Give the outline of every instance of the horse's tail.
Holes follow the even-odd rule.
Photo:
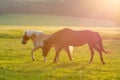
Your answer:
[[[103,51],[105,53],[110,53],[104,49],[102,39],[100,35],[99,34],[98,32],[97,34],[99,39],[98,40],[98,46],[100,47],[101,51]]]

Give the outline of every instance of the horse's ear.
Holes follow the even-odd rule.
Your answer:
[[[26,35],[26,31],[24,31],[25,36]]]
[[[25,30],[23,33],[27,36],[27,31],[29,30]]]

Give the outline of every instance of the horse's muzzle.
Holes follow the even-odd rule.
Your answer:
[[[21,43],[25,45],[27,42],[22,40]]]

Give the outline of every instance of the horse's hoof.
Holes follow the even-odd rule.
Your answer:
[[[102,62],[103,65],[105,65],[105,62]]]
[[[91,62],[90,60],[89,64],[93,63]]]
[[[70,60],[73,61],[75,59],[73,58]]]
[[[35,59],[32,59],[32,61],[35,61]]]
[[[73,59],[70,59],[70,61],[73,61]]]
[[[68,59],[71,61],[73,61],[73,58]]]
[[[53,63],[58,63],[58,61],[54,61]]]
[[[47,60],[43,60],[43,62],[47,62]]]

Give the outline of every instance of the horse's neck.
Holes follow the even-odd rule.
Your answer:
[[[43,34],[42,33],[33,31],[33,32],[30,33],[29,38],[33,41],[36,39],[39,34]]]
[[[40,34],[44,34],[40,32],[33,31],[32,33],[31,31],[31,35],[36,35],[36,36]]]
[[[48,39],[50,36],[49,34],[45,34],[39,37],[39,39],[43,41]]]
[[[52,35],[46,34],[45,37],[46,35],[46,39],[47,39]]]
[[[49,38],[51,36],[47,34],[40,34],[38,35],[34,36],[36,37],[31,37],[30,39],[35,42],[36,41],[43,41]]]

